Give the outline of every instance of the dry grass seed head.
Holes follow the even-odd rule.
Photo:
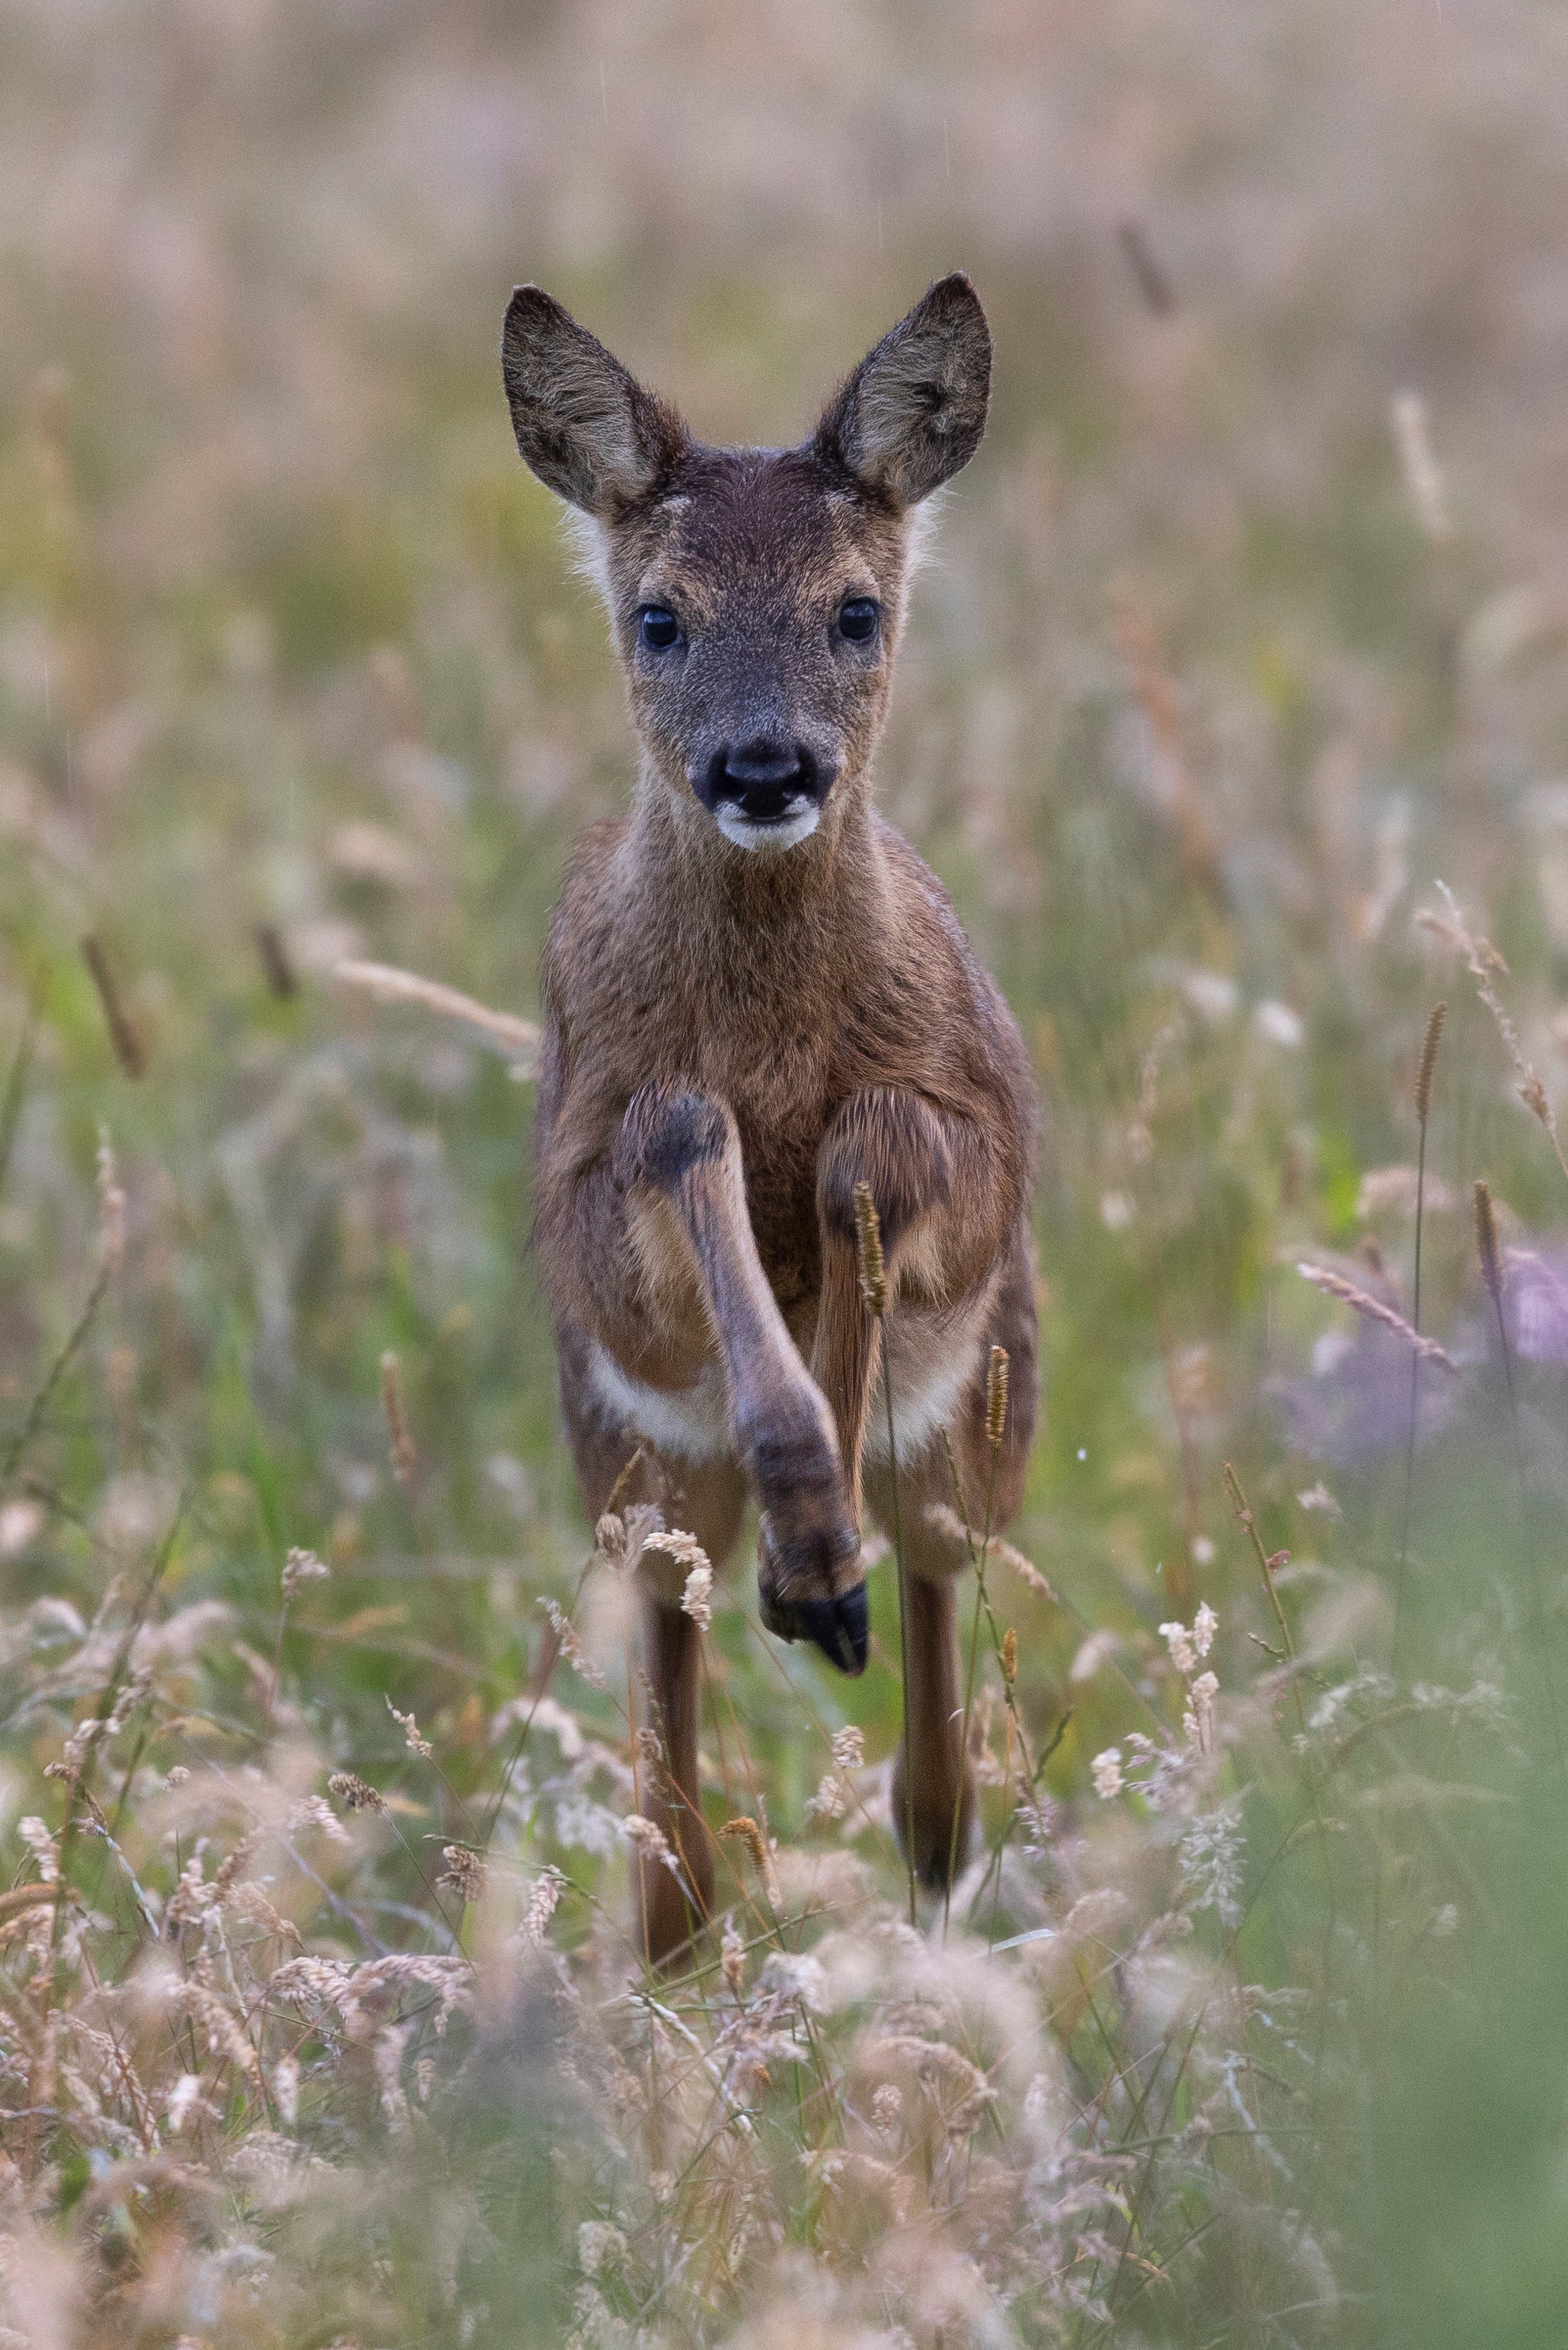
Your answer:
[[[855,1186],[854,1201],[857,1232],[859,1281],[863,1297],[869,1311],[879,1319],[886,1314],[888,1300],[887,1276],[877,1210],[868,1182],[861,1181]]]
[[[615,1574],[624,1576],[631,1574],[656,1536],[664,1531],[663,1513],[656,1503],[639,1503],[627,1505],[621,1510],[607,1508],[597,1523],[595,1531],[596,1549]],[[681,1541],[693,1542],[691,1536],[680,1536]]]
[[[97,1188],[99,1202],[99,1262],[100,1272],[107,1276],[119,1271],[125,1250],[127,1199],[119,1180],[114,1151],[107,1128],[100,1128],[97,1161]]]
[[[712,1622],[711,1594],[713,1576],[711,1567],[705,1563],[691,1567],[686,1578],[680,1601],[680,1609],[703,1630],[710,1629]]]
[[[1434,1007],[1429,1016],[1421,1048],[1414,1090],[1414,1103],[1418,1121],[1424,1128],[1428,1120],[1436,1064],[1447,1010],[1446,1001],[1439,1001]]]
[[[595,1689],[603,1690],[607,1686],[605,1675],[588,1655],[579,1636],[556,1601],[543,1596],[538,1604],[546,1615],[560,1652],[587,1683]]]
[[[369,1810],[384,1816],[389,1814],[389,1807],[381,1794],[357,1773],[345,1771],[333,1773],[328,1780],[328,1793],[349,1811]]]
[[[147,1052],[140,1032],[127,1009],[114,972],[101,941],[92,934],[81,941],[81,952],[98,992],[114,1055],[127,1076],[138,1080],[147,1072]]]
[[[1477,1179],[1474,1185],[1474,1207],[1478,1251],[1484,1284],[1494,1305],[1501,1308],[1502,1284],[1501,1261],[1493,1204],[1489,1185],[1484,1179]]]
[[[986,1430],[988,1441],[993,1451],[1000,1448],[1005,1432],[1008,1405],[1009,1357],[1005,1348],[993,1344],[989,1352],[986,1399]]]
[[[1565,1174],[1568,1170],[1553,1108],[1538,1072],[1523,1055],[1516,1026],[1496,993],[1492,974],[1510,975],[1508,964],[1488,939],[1469,933],[1452,891],[1440,880],[1436,884],[1447,909],[1446,919],[1424,910],[1416,917],[1421,925],[1463,951],[1480,998],[1490,1012],[1512,1064],[1519,1097],[1542,1126]]]
[[[1011,1544],[992,1533],[987,1551],[988,1563],[1003,1565],[1038,1596],[1054,1603],[1056,1596],[1048,1579],[1029,1558]],[[941,1503],[927,1503],[921,1513],[927,1524],[950,1541],[968,1549],[975,1535],[950,1504]]]
[[[340,984],[363,990],[379,1002],[415,1003],[473,1028],[494,1041],[513,1055],[513,1075],[524,1079],[538,1076],[541,1033],[536,1024],[513,1014],[497,1012],[454,989],[392,966],[348,959],[335,965],[331,976]]]
[[[546,1930],[567,1886],[567,1880],[559,1869],[548,1866],[535,1880],[525,1913],[518,1929],[518,1940],[524,1949],[538,1949],[543,1945]]]
[[[395,1479],[405,1486],[411,1482],[417,1462],[417,1454],[406,1410],[401,1384],[399,1357],[389,1349],[381,1355],[379,1364],[379,1391],[388,1433],[390,1462]]]
[[[780,1891],[773,1855],[767,1840],[755,1819],[749,1815],[739,1815],[724,1823],[718,1831],[721,1838],[742,1840],[746,1846],[767,1898],[775,1908],[781,1907]]]
[[[713,1570],[705,1550],[693,1535],[681,1530],[659,1527],[648,1534],[641,1547],[666,1555],[688,1570],[680,1604],[681,1611],[697,1623],[701,1629],[711,1629]]]
[[[1422,1359],[1436,1362],[1450,1371],[1458,1370],[1454,1360],[1438,1342],[1419,1333],[1397,1311],[1340,1275],[1302,1261],[1297,1266],[1298,1274],[1309,1283],[1350,1306],[1361,1317],[1376,1323],[1403,1337]]]
[[[408,1752],[421,1759],[429,1759],[434,1754],[431,1743],[420,1733],[416,1717],[411,1711],[406,1714],[399,1711],[387,1695],[385,1702],[393,1721],[403,1730],[405,1746]]]
[[[293,1601],[304,1582],[325,1579],[329,1575],[329,1568],[310,1550],[297,1546],[289,1548],[282,1575],[282,1596],[286,1604]]]
[[[1392,429],[1408,495],[1423,533],[1434,547],[1449,545],[1453,535],[1444,480],[1432,447],[1427,402],[1419,392],[1408,389],[1394,393],[1390,404]]]
[[[453,1889],[466,1901],[476,1902],[483,1897],[487,1880],[485,1866],[480,1855],[466,1846],[447,1844],[442,1850],[443,1867],[437,1880],[438,1887]]]

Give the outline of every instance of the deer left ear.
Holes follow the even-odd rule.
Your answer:
[[[869,353],[831,401],[814,437],[818,453],[836,459],[867,487],[905,507],[915,505],[956,473],[974,453],[983,432],[989,400],[992,346],[986,316],[966,275],[955,272],[934,284],[921,300]]]

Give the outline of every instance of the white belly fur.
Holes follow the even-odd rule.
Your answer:
[[[697,1464],[733,1457],[733,1448],[722,1369],[716,1357],[705,1364],[696,1381],[683,1389],[661,1390],[628,1374],[607,1349],[596,1340],[589,1343],[589,1371],[596,1397],[611,1423],[649,1441],[661,1454]]]
[[[890,1316],[889,1347],[893,1366],[894,1436],[900,1456],[912,1461],[943,1428],[950,1426],[965,1390],[975,1377],[991,1300],[989,1287],[954,1310],[896,1309]],[[589,1347],[589,1372],[597,1399],[611,1423],[646,1440],[667,1457],[699,1464],[733,1458],[734,1451],[724,1379],[718,1357],[710,1358],[694,1382],[681,1389],[659,1389],[628,1374],[607,1349],[594,1340]],[[866,1454],[873,1462],[888,1461],[887,1409],[879,1371],[867,1412]]]
[[[951,1428],[964,1393],[975,1378],[992,1303],[992,1285],[989,1284],[957,1306],[944,1309],[928,1306],[896,1308],[888,1318],[888,1350],[892,1365],[894,1438],[901,1461],[913,1461],[945,1428]],[[887,1407],[880,1367],[867,1411],[865,1451],[867,1460],[885,1464],[888,1458]]]

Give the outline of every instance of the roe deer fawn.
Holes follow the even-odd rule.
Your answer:
[[[1009,1415],[998,1463],[993,1523],[1016,1512],[1035,1411],[1035,1312],[1029,1219],[1036,1107],[1017,1028],[930,871],[872,806],[868,766],[884,720],[921,504],[968,461],[981,437],[989,397],[991,336],[967,278],[942,278],[847,378],[807,441],[787,451],[708,448],[541,288],[518,287],[505,316],[503,371],[521,455],[583,519],[588,560],[607,607],[642,754],[631,812],[587,834],[567,875],[544,956],[545,1036],[536,1130],[536,1234],[558,1347],[565,1415],[585,1505],[595,1518],[636,1447],[645,1491],[721,1565],[734,1547],[750,1488],[760,1504],[759,1586],[763,1623],[858,1674],[868,1652],[860,1531],[862,1492],[885,1524],[891,1499],[879,1331],[858,1286],[854,1193],[867,1182],[880,1216],[908,1596],[905,1730],[891,1808],[911,1866],[939,1887],[967,1832],[973,1794],[959,1729],[954,1581],[968,1555],[921,1507],[953,1497],[940,1432],[950,1430],[970,1517],[978,1522],[987,1486],[984,1378],[992,1341],[1011,1357]],[[713,1900],[712,1850],[699,1803],[699,1627],[679,1609],[684,1570],[648,1553],[641,1570],[645,1668],[661,1752],[658,1787],[642,1801],[681,1858],[681,1877],[638,1855],[640,1933],[655,1962],[685,1943]]]

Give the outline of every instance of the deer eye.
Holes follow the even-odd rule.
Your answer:
[[[642,607],[639,615],[639,633],[642,644],[650,650],[667,650],[677,642],[680,633],[680,625],[674,614],[665,608],[655,606]]]
[[[841,634],[849,640],[857,643],[869,641],[876,634],[879,620],[879,608],[875,599],[860,597],[848,599],[841,608],[838,618],[838,625]]]

